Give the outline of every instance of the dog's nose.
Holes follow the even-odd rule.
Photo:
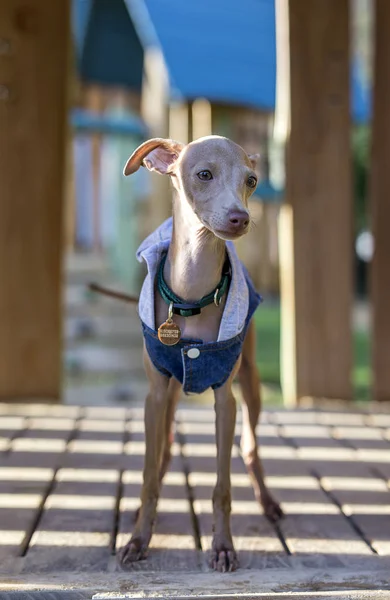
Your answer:
[[[234,211],[229,214],[229,227],[232,232],[236,233],[240,233],[244,231],[248,227],[249,223],[249,214],[245,211]]]

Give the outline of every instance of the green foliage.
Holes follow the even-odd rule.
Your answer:
[[[255,319],[257,335],[257,342],[256,355],[257,363],[260,369],[261,378],[264,383],[270,383],[280,385],[280,338],[280,311],[278,306],[266,306],[262,305],[256,312]]]
[[[360,126],[353,129],[352,142],[353,175],[355,206],[355,234],[363,229],[367,227],[367,206],[368,184],[368,168],[370,151],[371,137],[371,132],[369,126]]]
[[[270,306],[263,306],[258,309],[255,316],[256,329],[257,333],[257,362],[263,383],[275,385],[280,387],[280,310],[277,304]],[[367,332],[359,331],[355,331],[353,339],[354,349],[354,362],[353,377],[355,393],[355,400],[360,401],[369,400],[371,378],[369,338]]]
[[[255,319],[258,339],[257,348],[257,363],[259,367],[263,383],[273,385],[280,389],[280,310],[277,304],[269,305],[267,303],[256,312]],[[371,132],[368,126],[354,127],[352,138],[353,182],[354,186],[355,214],[355,235],[363,229],[368,227],[367,214],[368,177],[371,137]],[[355,400],[360,401],[369,400],[371,379],[369,338],[367,332],[355,331],[353,339],[354,349],[354,364],[353,377],[355,392]]]

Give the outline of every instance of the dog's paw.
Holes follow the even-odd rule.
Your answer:
[[[239,566],[239,562],[235,551],[232,543],[226,543],[226,544],[214,541],[210,557],[210,567],[214,570],[222,573],[235,571]]]
[[[143,560],[147,557],[147,545],[143,543],[142,538],[132,538],[122,549],[119,554],[119,561],[122,566],[125,566],[131,563]]]

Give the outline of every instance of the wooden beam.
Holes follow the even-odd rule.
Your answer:
[[[390,273],[389,269],[390,247],[389,225],[390,221],[390,202],[389,198],[390,182],[390,123],[388,114],[390,103],[390,40],[389,36],[390,18],[390,3],[386,0],[376,0],[375,33],[374,88],[372,135],[371,178],[370,186],[372,231],[374,237],[375,247],[372,265],[371,282],[373,309],[373,396],[376,401],[390,400]]]
[[[141,101],[141,115],[149,130],[149,137],[157,137],[166,138],[169,134],[169,80],[163,55],[158,48],[152,47],[144,52],[144,72]],[[169,177],[160,175],[156,173],[151,173],[151,193],[148,203],[149,207],[147,225],[144,233],[148,234],[161,224],[171,213],[171,190]]]
[[[168,137],[172,139],[176,140],[185,144],[189,143],[190,125],[190,120],[189,107],[187,103],[171,103],[169,109],[169,126]]]
[[[206,99],[200,98],[195,100],[192,104],[192,140],[194,140],[211,135],[213,133],[212,128],[212,108],[211,103]]]
[[[95,131],[90,134],[91,143],[92,165],[92,252],[98,253],[102,250],[101,229],[100,189],[101,161],[102,136],[100,132]],[[104,113],[106,96],[103,89],[99,86],[95,84],[87,87],[85,91],[85,101],[86,109],[96,114],[101,115]]]
[[[64,251],[72,254],[75,250],[76,244],[76,197],[74,153],[73,140],[71,137],[67,146],[66,166],[65,187],[64,230]]]
[[[351,370],[352,366],[351,313],[353,288],[352,277],[352,202],[350,146],[349,61],[349,0],[289,0],[290,89],[290,133],[287,145],[286,178],[286,202],[280,223],[281,249],[282,341],[283,353],[282,376],[285,398],[291,404],[305,396],[352,399]]]
[[[8,42],[8,50],[0,54],[0,82],[7,91],[0,100],[0,271],[1,275],[0,298],[0,399],[26,398],[59,399],[61,384],[61,294],[61,272],[67,93],[69,22],[69,0],[0,0],[0,37]]]

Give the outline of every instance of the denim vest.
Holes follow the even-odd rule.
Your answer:
[[[154,284],[155,276],[162,253],[167,250],[171,237],[172,222],[170,218],[142,244],[137,254],[137,259],[146,261],[148,268],[148,274],[141,292],[139,310],[146,349],[153,364],[158,371],[169,378],[173,376],[181,383],[186,394],[204,392],[207,388],[217,389],[227,381],[240,354],[250,320],[261,301],[261,297],[256,291],[246,269],[237,256],[233,244],[228,242],[227,249],[232,269],[232,280],[226,301],[217,342],[203,343],[202,339],[181,339],[175,346],[166,346],[159,341],[154,321]],[[199,352],[188,352],[195,347]]]

